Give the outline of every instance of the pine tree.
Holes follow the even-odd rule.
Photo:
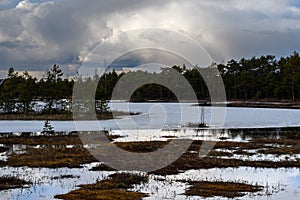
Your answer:
[[[59,65],[54,64],[52,68],[47,70],[46,75],[47,73],[46,82],[46,86],[45,91],[47,104],[47,108],[48,112],[52,110],[52,107],[54,103],[57,108],[56,102],[61,98],[63,94],[62,79],[63,74],[61,69],[60,69]]]
[[[48,120],[46,120],[42,131],[41,133],[45,135],[53,135],[55,133],[54,128],[50,123]]]

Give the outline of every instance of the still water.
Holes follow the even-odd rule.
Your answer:
[[[109,130],[122,130],[129,129],[133,130],[158,129],[175,129],[183,127],[191,123],[195,123],[200,122],[201,116],[201,110],[199,106],[194,106],[190,103],[185,103],[181,104],[177,103],[120,103],[110,103],[109,107],[113,110],[123,111],[140,112],[140,115],[129,116],[111,120],[101,120],[97,122],[86,121],[82,121],[76,124],[72,121],[52,121],[51,123],[56,131],[94,130],[104,129]],[[208,107],[204,107],[204,113],[205,123],[220,128],[247,128],[270,127],[287,127],[300,126],[300,109],[277,109],[255,108],[246,108],[232,107],[226,108]],[[45,121],[23,121],[5,120],[0,122],[0,132],[37,132],[41,131]],[[212,118],[212,112],[216,113]]]
[[[72,131],[80,129],[85,130],[94,130],[98,128],[110,130],[112,134],[127,136],[123,138],[117,140],[133,141],[138,140],[161,140],[172,137],[183,137],[200,140],[214,140],[218,141],[220,137],[225,137],[232,141],[244,141],[248,138],[242,134],[231,135],[227,130],[212,131],[204,130],[199,131],[185,127],[189,123],[195,123],[200,121],[201,113],[201,108],[188,103],[184,104],[170,103],[110,103],[111,110],[128,111],[125,106],[129,106],[130,112],[140,112],[140,115],[123,117],[115,120],[88,121],[84,121],[77,125],[72,121],[52,121],[51,123],[56,131]],[[240,198],[245,200],[256,199],[264,200],[269,199],[277,200],[281,199],[300,200],[300,173],[298,168],[289,168],[267,169],[248,167],[239,167],[237,168],[226,168],[222,169],[218,168],[209,169],[189,170],[176,175],[159,176],[157,175],[150,175],[149,180],[146,184],[137,185],[131,190],[135,191],[144,192],[150,195],[144,199],[204,199],[200,197],[189,197],[184,195],[184,192],[189,186],[185,180],[193,180],[226,181],[245,182],[251,184],[256,184],[264,186],[264,190],[255,194],[250,194]],[[58,168],[59,169],[36,168],[20,167],[16,168],[10,167],[4,167],[0,169],[0,176],[7,175],[14,175],[37,184],[31,187],[22,189],[15,189],[0,192],[0,199],[6,200],[15,199],[23,200],[28,199],[54,199],[54,195],[59,194],[66,193],[77,188],[78,185],[93,183],[97,180],[105,179],[108,175],[115,172],[106,172],[104,171],[96,172],[89,170],[98,163],[94,163],[85,165],[80,169]],[[224,124],[219,125],[217,128],[247,128],[300,126],[300,110],[284,109],[246,108],[226,108],[226,115],[224,115]],[[0,121],[0,132],[41,132],[44,122],[42,121],[15,121]],[[211,119],[213,107],[204,107],[205,122],[211,125],[217,125],[212,123]],[[58,179],[56,178],[65,175],[74,175],[76,178],[68,178]],[[261,159],[256,156],[244,158],[255,161]],[[272,157],[264,160],[273,160],[276,158]],[[296,155],[295,159],[298,159],[300,155]]]
[[[147,183],[134,186],[133,191],[144,192],[150,195],[144,199],[152,200],[165,199],[175,199],[180,200],[187,199],[229,199],[220,197],[206,198],[195,196],[188,196],[184,195],[185,190],[190,186],[186,181],[229,181],[246,183],[264,186],[264,190],[254,194],[249,194],[237,199],[249,200],[253,199],[266,200],[270,199],[275,200],[287,199],[292,200],[299,200],[300,196],[300,177],[299,169],[295,168],[264,169],[260,168],[243,167],[237,168],[227,168],[221,169],[219,168],[209,169],[189,170],[179,174],[175,175],[160,176],[156,175],[150,175]],[[96,172],[88,170],[96,163],[85,165],[80,169],[75,169],[61,168],[57,169],[37,168],[1,168],[1,175],[15,175],[20,177],[37,183],[32,187],[20,189],[15,189],[4,191],[0,191],[1,200],[35,200],[39,199],[46,200],[54,200],[55,194],[63,194],[75,189],[77,185],[93,183],[98,180],[102,180],[114,172],[108,172],[102,171]],[[56,179],[56,177],[72,174],[75,178]]]

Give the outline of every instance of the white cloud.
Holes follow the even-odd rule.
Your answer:
[[[20,2],[19,2],[17,6],[16,7],[17,9],[21,9],[30,11],[34,9],[38,4],[36,3],[32,3],[28,0],[24,0]]]
[[[170,1],[126,0],[104,1],[92,0],[88,2],[77,0],[72,0],[38,3],[32,3],[28,0],[23,0],[16,7],[0,11],[0,69],[6,70],[9,66],[14,66],[19,69],[43,70],[55,63],[67,66],[75,66],[100,42],[114,36],[118,33],[133,29],[149,27],[156,27],[178,31],[186,33],[203,45],[216,60],[245,57],[269,53],[279,55],[286,55],[295,50],[299,50],[300,42],[300,9],[294,6],[294,1],[290,0],[275,1],[271,0],[255,0],[251,1],[235,0],[218,0],[214,1],[204,0]],[[103,54],[110,54],[115,51],[114,46],[109,46]],[[119,44],[116,48],[120,48]]]

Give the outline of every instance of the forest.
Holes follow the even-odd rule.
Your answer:
[[[224,83],[228,100],[256,101],[260,100],[279,101],[285,100],[293,102],[300,99],[300,57],[298,52],[293,52],[290,56],[278,58],[274,56],[270,55],[248,58],[250,59],[243,58],[239,60],[231,60],[224,64],[216,64]],[[3,113],[25,113],[32,112],[33,101],[42,101],[46,103],[43,112],[47,113],[56,112],[62,99],[71,99],[73,90],[74,82],[79,82],[87,88],[97,80],[97,88],[95,98],[103,101],[110,100],[113,90],[117,83],[126,73],[118,73],[114,70],[110,71],[99,77],[97,73],[92,77],[85,78],[79,77],[68,79],[64,78],[63,73],[59,66],[55,64],[45,72],[44,78],[38,79],[32,76],[26,71],[21,74],[15,72],[14,68],[10,68],[6,79],[0,80],[0,108]],[[176,97],[170,90],[163,86],[156,84],[147,84],[137,89],[131,97],[131,101],[146,101],[150,100],[171,101],[176,101]],[[173,66],[172,68],[176,70],[185,77],[193,88],[199,100],[209,100],[209,93],[205,83],[199,72],[196,68],[188,69],[184,66]],[[153,73],[141,71],[126,72],[135,74],[136,79],[131,82],[136,82],[139,77],[151,79],[168,72],[166,67],[159,73]],[[204,71],[210,71],[209,67],[199,68]],[[171,84],[178,84],[177,80],[173,79]]]

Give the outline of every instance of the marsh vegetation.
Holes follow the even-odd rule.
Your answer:
[[[198,156],[203,140],[194,140],[188,150],[176,161],[162,169],[148,173],[125,172],[118,172],[104,163],[95,159],[85,148],[76,132],[68,133],[58,133],[51,135],[19,134],[3,134],[0,138],[2,155],[6,155],[6,159],[1,160],[1,168],[7,170],[11,169],[26,168],[36,170],[45,169],[66,169],[66,173],[53,175],[46,180],[55,181],[73,182],[82,178],[79,172],[73,174],[70,170],[87,170],[86,174],[108,173],[108,175],[96,178],[90,178],[68,191],[63,190],[52,197],[63,199],[87,199],[91,198],[106,199],[137,199],[148,198],[162,195],[159,191],[166,187],[170,187],[165,195],[169,196],[174,188],[183,188],[178,190],[177,196],[214,197],[232,198],[237,197],[247,197],[251,194],[263,196],[276,194],[269,191],[269,186],[259,180],[253,182],[246,179],[233,179],[195,178],[199,175],[187,175],[194,170],[220,170],[248,168],[249,170],[256,169],[266,170],[291,169],[300,169],[300,139],[297,131],[287,129],[279,133],[269,130],[262,130],[259,138],[254,130],[244,131],[232,130],[231,135],[218,141],[211,152],[204,159]],[[127,151],[143,153],[154,151],[163,147],[169,143],[170,137],[160,141],[142,141],[118,142],[119,136],[108,134],[114,144]],[[47,182],[41,181],[30,181],[30,177],[23,179],[2,179],[4,192],[14,188],[31,187],[32,182],[42,187]],[[236,135],[243,136],[248,139],[237,141],[231,140]],[[285,187],[280,185],[278,193]],[[152,190],[157,187],[157,193]],[[171,179],[178,176],[183,178]],[[166,186],[158,186],[162,183]]]

